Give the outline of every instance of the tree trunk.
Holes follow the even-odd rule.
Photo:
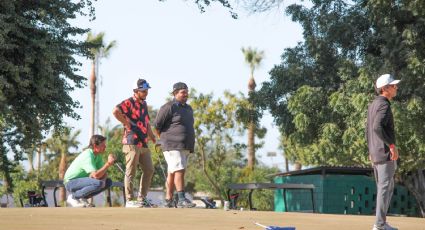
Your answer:
[[[61,157],[59,165],[59,179],[61,180],[65,179],[64,178],[66,167],[66,153],[62,152],[64,153],[61,153]],[[65,189],[66,188],[61,187],[60,190],[60,195],[59,200],[61,201],[65,201],[66,194]]]
[[[248,125],[248,162],[247,164],[248,168],[253,169],[254,169],[255,163],[255,125],[252,119]]]
[[[7,156],[7,149],[3,146],[2,137],[0,133],[0,172],[3,176],[3,186],[5,189],[6,193],[11,193],[13,188],[13,180],[10,174],[10,173],[12,170],[12,162],[10,162]]]
[[[41,169],[41,157],[42,147],[43,149],[42,144],[40,144],[37,149],[36,161],[37,165],[37,176],[39,176]]]
[[[403,183],[411,193],[416,198],[419,209],[419,214],[423,217],[425,217],[425,170],[420,169],[422,170],[417,170],[408,174],[408,175],[403,177]]]
[[[255,130],[256,126],[254,120],[253,110],[253,106],[252,102],[248,102],[250,103],[249,109],[249,113],[248,134],[248,154],[247,158],[248,162],[247,163],[247,167],[252,170],[254,169],[255,163]],[[256,84],[254,79],[253,76],[251,76],[248,83],[248,93],[250,94],[254,92],[255,90]]]
[[[94,135],[95,127],[95,107],[96,89],[96,71],[95,73],[96,63],[95,58],[92,63],[91,70],[90,79],[90,83],[91,101],[91,105],[90,124],[90,137]]]
[[[33,154],[33,150],[31,153],[27,153],[29,168],[28,172],[30,173],[34,171],[34,163]]]
[[[294,164],[295,170],[301,170],[302,168],[302,167],[301,163],[297,162]]]
[[[287,157],[285,157],[285,168],[286,172],[289,172],[289,162]]]
[[[251,76],[248,83],[248,92],[253,92],[254,90],[255,92],[256,84],[255,80],[253,76]]]
[[[100,113],[100,94],[99,96],[100,91],[101,81],[101,77],[99,73],[100,59],[98,58],[96,58],[95,69],[96,83],[95,102],[95,109],[94,128],[94,133],[92,134],[97,134],[98,127],[100,123],[99,119]]]

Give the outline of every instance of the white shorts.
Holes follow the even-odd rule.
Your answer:
[[[163,152],[165,159],[167,163],[168,169],[168,173],[172,173],[186,168],[187,164],[187,155],[190,153],[189,150],[172,150],[170,151],[165,151]]]

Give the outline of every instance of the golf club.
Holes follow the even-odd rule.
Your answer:
[[[167,180],[167,176],[166,176],[164,168],[163,168],[161,159],[159,155],[158,155],[157,156],[158,160],[163,176],[166,182],[167,183],[168,183]],[[157,154],[159,154],[160,151],[161,153],[161,144],[157,143],[159,144],[155,144],[155,151]],[[167,185],[168,187],[168,184]]]
[[[132,185],[135,186],[131,179],[131,177],[126,174],[126,173],[118,163],[117,161],[114,165],[118,167],[117,168],[126,176],[124,177],[127,177]]]

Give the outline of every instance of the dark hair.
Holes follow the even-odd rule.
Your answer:
[[[374,85],[375,92],[377,95],[381,95],[382,89],[383,88],[377,88],[375,84]]]
[[[99,145],[104,141],[107,139],[103,136],[101,135],[93,135],[90,139],[89,144],[87,148],[92,148],[93,150],[95,144],[97,146]]]

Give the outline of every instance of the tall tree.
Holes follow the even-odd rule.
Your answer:
[[[85,78],[75,73],[81,64],[75,60],[76,56],[88,56],[88,51],[85,42],[78,39],[79,35],[85,34],[88,30],[70,25],[70,21],[78,16],[92,14],[94,9],[91,4],[91,0],[67,1],[30,1],[0,1],[0,70],[0,170],[7,180],[7,185],[12,189],[13,185],[10,173],[22,157],[23,151],[43,139],[45,132],[53,127],[58,127],[62,126],[64,116],[76,119],[80,118],[73,110],[81,106],[68,94],[76,88],[83,88]],[[13,159],[7,158],[8,152],[14,152]]]
[[[333,165],[370,166],[364,132],[367,106],[373,97],[374,91],[373,86],[376,79],[381,73],[394,73],[398,79],[402,79],[398,95],[393,103],[397,136],[397,144],[400,148],[399,182],[404,183],[417,200],[423,216],[425,215],[425,179],[424,175],[425,155],[425,126],[421,125],[425,117],[425,113],[421,112],[425,109],[425,42],[422,38],[425,34],[425,2],[417,0],[413,1],[353,1],[349,3],[343,0],[326,0],[324,1],[312,1],[310,6],[294,4],[288,6],[285,11],[292,16],[292,20],[300,23],[303,28],[304,40],[295,47],[286,49],[282,56],[282,63],[272,68],[270,80],[263,85],[256,102],[269,109],[280,127],[284,140],[285,152],[291,160],[310,165]]]
[[[196,142],[196,151],[197,155],[193,159],[197,162],[193,165],[201,165],[201,167],[196,167],[195,171],[199,172],[203,176],[196,177],[196,187],[211,192],[214,196],[219,197],[223,205],[226,194],[226,186],[227,184],[236,182],[246,175],[242,174],[245,172],[244,163],[241,159],[242,158],[241,151],[247,146],[237,142],[235,137],[244,134],[246,129],[244,123],[240,118],[242,111],[247,111],[244,107],[248,104],[247,100],[242,94],[236,95],[229,92],[224,92],[224,96],[214,100],[213,94],[198,94],[191,88],[191,105],[194,111],[195,125],[194,123]],[[263,135],[259,137],[264,138],[265,129],[259,129]],[[251,177],[242,179],[253,179],[253,173],[249,173]]]
[[[249,11],[247,12],[258,13],[265,12],[275,8],[279,8],[280,5],[284,3],[284,0],[236,0],[237,4]]]
[[[34,171],[34,153],[36,150],[36,148],[34,147],[30,148],[29,148],[25,150],[25,151],[27,158],[26,158],[28,162],[29,168],[28,170],[29,172],[30,173]]]
[[[42,162],[42,157],[43,155],[45,161],[46,159],[46,155],[47,143],[43,141],[37,145],[36,155],[37,154],[36,160],[37,166],[37,175],[39,175],[41,170]]]
[[[96,111],[96,101],[98,97],[97,90],[99,83],[98,79],[100,60],[109,56],[111,49],[116,46],[116,40],[112,41],[106,44],[104,40],[104,32],[97,34],[93,34],[89,31],[86,41],[93,46],[90,48],[91,60],[92,60],[90,78],[91,106],[90,132],[90,136],[95,134],[96,121],[95,117]]]
[[[212,94],[197,94],[191,90],[191,97],[195,120],[195,131],[197,150],[199,153],[199,159],[202,166],[202,172],[212,188],[213,193],[218,196],[223,204],[225,195],[225,190],[221,185],[220,180],[224,179],[220,170],[214,170],[216,167],[225,163],[231,148],[232,138],[232,131],[236,133],[236,116],[235,112],[237,107],[238,99],[229,93],[225,93],[224,99],[227,99],[228,103],[226,103],[221,99],[214,101]]]
[[[78,137],[81,131],[79,130],[72,132],[72,128],[66,127],[61,130],[56,130],[51,138],[46,141],[48,149],[57,157],[60,157],[58,168],[58,178],[63,180],[67,167],[67,156],[76,153],[70,152],[70,149],[78,149],[79,144]],[[60,194],[60,200],[63,201],[65,200],[65,189],[61,187]]]
[[[211,5],[211,3],[219,3],[224,7],[229,9],[229,13],[231,14],[232,18],[237,19],[238,15],[234,12],[233,8],[230,3],[230,1],[224,0],[196,0],[195,3],[198,7],[199,9],[202,13],[206,11],[205,8]],[[165,0],[158,0],[161,1],[167,1]]]
[[[264,56],[264,51],[259,51],[250,47],[246,48],[241,49],[243,53],[245,61],[250,67],[250,75],[248,83],[248,92],[250,98],[255,91],[256,83],[255,84],[254,73],[255,69],[259,66]],[[247,158],[248,160],[247,167],[254,170],[255,160],[255,141],[256,123],[254,117],[254,113],[255,107],[250,99],[248,110],[249,115],[248,128],[248,151]]]

